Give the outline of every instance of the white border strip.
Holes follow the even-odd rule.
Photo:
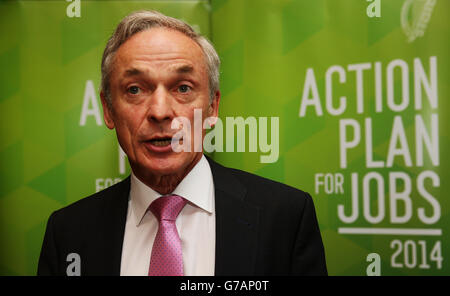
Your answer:
[[[437,236],[442,236],[442,229],[416,229],[394,228],[352,228],[342,227],[338,229],[338,233],[343,234],[360,234],[383,235],[416,235]]]

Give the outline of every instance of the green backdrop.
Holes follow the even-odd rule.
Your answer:
[[[326,251],[328,268],[331,275],[364,275],[376,273],[383,275],[450,275],[449,253],[450,203],[444,193],[449,191],[448,129],[449,65],[449,20],[450,2],[445,0],[314,0],[110,1],[80,0],[78,16],[75,1],[0,1],[0,275],[31,275],[35,273],[46,222],[51,212],[108,186],[127,176],[130,171],[125,157],[120,153],[114,132],[108,130],[103,123],[98,92],[101,55],[106,41],[121,18],[137,9],[155,9],[188,22],[212,40],[222,60],[220,116],[225,123],[227,117],[279,118],[279,132],[270,134],[268,142],[279,139],[279,154],[274,163],[263,163],[260,156],[268,154],[259,147],[257,152],[226,152],[214,152],[213,157],[222,164],[252,172],[307,191],[313,196]]]

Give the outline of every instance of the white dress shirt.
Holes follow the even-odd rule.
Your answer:
[[[211,169],[204,155],[201,159],[176,188],[172,193],[184,197],[188,202],[176,219],[176,225],[181,241],[183,257],[184,275],[189,276],[214,276],[215,260],[215,220],[214,187]],[[143,183],[132,173],[130,193],[124,237],[121,261],[121,275],[148,275],[152,247],[158,230],[159,224],[157,218],[147,209],[151,203],[162,195],[152,189]]]

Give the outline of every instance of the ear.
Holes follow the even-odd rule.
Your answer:
[[[218,117],[219,111],[219,106],[221,95],[220,91],[217,91],[214,98],[210,104],[208,108],[208,116],[211,117]]]
[[[106,126],[110,129],[114,129],[115,125],[114,124],[112,113],[112,109],[111,111],[109,104],[107,102],[105,95],[103,91],[100,92],[101,101],[103,109],[103,115]]]

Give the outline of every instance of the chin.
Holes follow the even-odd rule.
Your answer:
[[[181,157],[170,156],[163,158],[159,157],[149,158],[147,160],[147,165],[144,166],[150,170],[152,174],[159,175],[169,175],[173,174],[180,173],[185,169],[185,167],[189,165],[188,160]]]

